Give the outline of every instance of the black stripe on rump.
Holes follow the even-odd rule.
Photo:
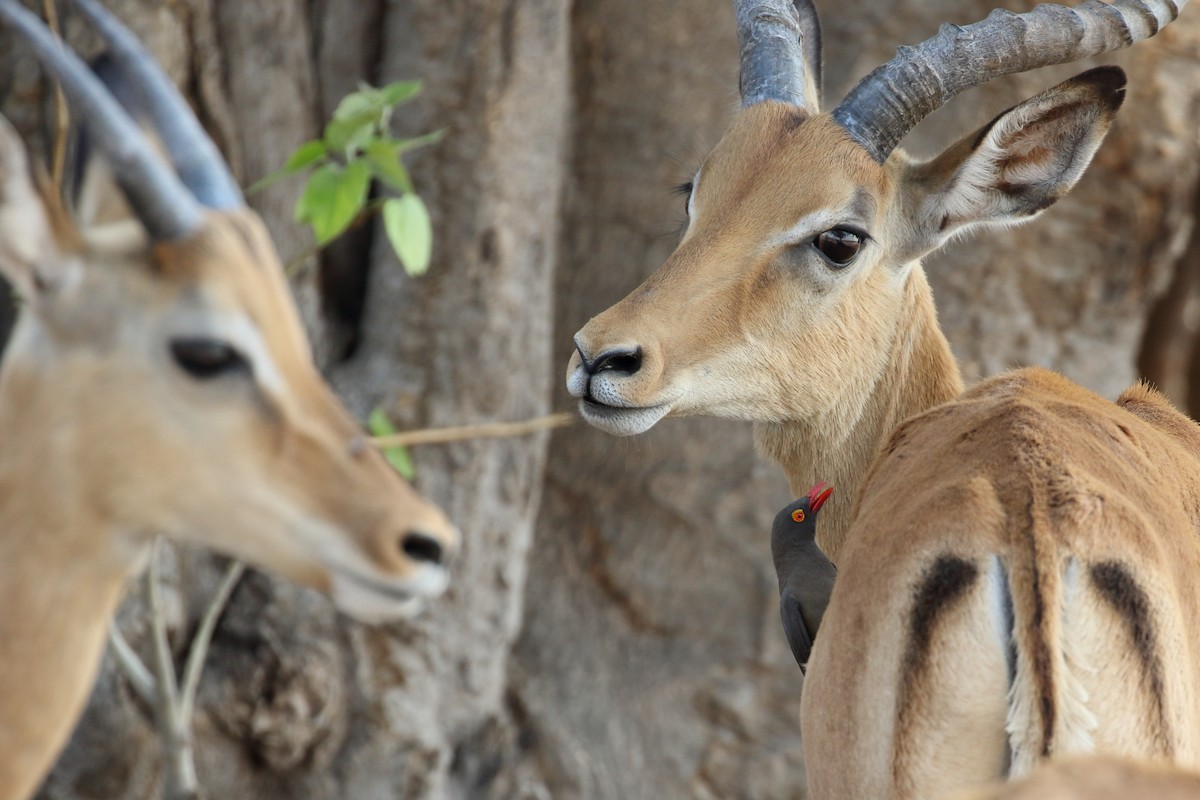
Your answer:
[[[922,685],[922,676],[929,661],[932,642],[940,619],[957,603],[964,598],[979,576],[979,569],[973,564],[957,556],[941,555],[924,573],[915,588],[908,626],[908,642],[904,653],[897,713],[897,745],[908,739],[902,732],[908,729],[912,720],[922,715],[923,711],[917,693]]]
[[[1165,691],[1156,630],[1148,597],[1126,566],[1118,561],[1104,561],[1090,566],[1091,581],[1098,594],[1108,603],[1124,623],[1135,654],[1140,663],[1144,687],[1149,695],[1157,716],[1158,728],[1154,733],[1162,755],[1169,757],[1174,755],[1165,708]]]

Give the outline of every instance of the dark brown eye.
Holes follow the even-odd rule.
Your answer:
[[[813,240],[813,244],[826,258],[834,267],[844,267],[849,265],[860,251],[862,244],[862,237],[857,233],[843,229],[832,229],[821,233]]]
[[[175,362],[188,374],[198,379],[210,379],[225,373],[248,368],[248,364],[238,351],[225,342],[216,339],[196,337],[175,339],[170,342],[170,351]]]

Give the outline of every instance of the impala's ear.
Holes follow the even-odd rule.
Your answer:
[[[1031,219],[1067,193],[1080,178],[1106,134],[1124,96],[1125,74],[1118,67],[1100,67],[1079,75],[1040,94],[1011,109],[929,162],[912,165],[903,176],[904,201],[915,222],[910,241],[902,249],[915,258],[939,246],[949,237],[978,224],[1015,224]]]
[[[68,257],[73,239],[73,230],[43,170],[33,170],[24,145],[16,132],[7,121],[0,117],[0,272],[28,302],[60,286],[69,270],[77,269],[77,259]]]

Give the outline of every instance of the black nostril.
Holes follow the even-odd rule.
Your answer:
[[[444,558],[444,548],[437,540],[425,534],[416,532],[410,532],[403,539],[401,545],[403,552],[414,561],[441,565]]]
[[[597,356],[591,363],[585,362],[585,368],[590,375],[609,370],[632,375],[640,369],[642,362],[642,352],[640,348],[631,350],[627,349],[607,351]]]

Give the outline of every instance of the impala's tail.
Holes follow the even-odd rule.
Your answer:
[[[1069,556],[1062,570],[1047,571],[1034,566],[1019,589],[1008,584],[1010,590],[1025,597],[1014,602],[1023,608],[1013,619],[1010,661],[1012,668],[1006,725],[1011,755],[1009,777],[1019,777],[1030,773],[1038,762],[1055,753],[1085,753],[1093,751],[1097,717],[1089,706],[1089,696],[1083,676],[1092,671],[1083,652],[1078,617],[1081,611],[1079,564]]]
[[[1011,754],[1010,777],[1024,776],[1045,758],[1102,751],[1140,757],[1173,758],[1179,754],[1181,727],[1170,715],[1171,681],[1188,680],[1192,668],[1181,661],[1183,675],[1167,676],[1166,660],[1171,652],[1182,652],[1182,629],[1159,611],[1170,604],[1156,602],[1153,583],[1144,580],[1132,562],[1094,555],[1086,559],[1068,552],[1072,542],[1087,538],[1093,554],[1104,541],[1129,543],[1144,536],[1139,517],[1120,508],[1114,499],[1068,487],[1050,485],[1032,494],[1027,515],[1013,515],[1012,556],[1004,577],[1012,606],[1011,655],[1012,670],[1006,726]]]

